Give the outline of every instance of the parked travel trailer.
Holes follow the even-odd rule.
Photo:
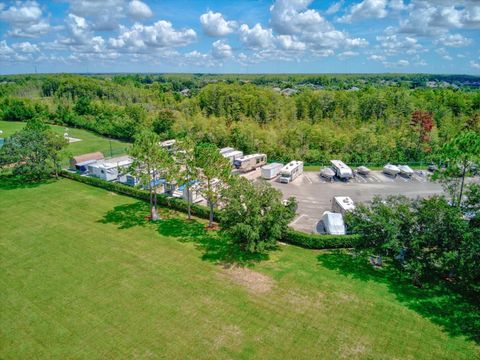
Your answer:
[[[349,197],[345,196],[336,196],[333,198],[332,205],[332,212],[339,213],[343,214],[344,216],[347,211],[352,211],[356,208],[355,207],[353,200]]]
[[[92,164],[97,162],[97,160],[86,160],[88,161],[81,162],[76,164],[75,166],[75,170],[80,173],[84,173],[88,171],[88,165]]]
[[[269,180],[274,178],[278,176],[280,172],[283,167],[283,164],[279,163],[273,163],[265,165],[261,168],[261,177],[264,179]]]
[[[243,157],[243,152],[241,151],[234,150],[223,154],[222,155],[229,160],[232,165],[234,161],[242,157]]]
[[[406,177],[411,177],[414,173],[414,171],[407,165],[398,165],[399,171],[400,169],[400,174]]]
[[[118,176],[125,172],[128,167],[134,162],[129,156],[121,156],[123,157],[113,158],[106,160],[98,161],[94,163],[87,165],[89,175],[102,179],[106,181],[112,181],[117,180]]]
[[[332,168],[334,170],[335,174],[339,179],[347,181],[354,176],[351,168],[346,165],[346,164],[339,160],[331,160]]]
[[[223,154],[221,155],[234,151],[235,149],[231,147],[227,147],[223,148],[219,150],[220,154]]]
[[[358,174],[366,176],[370,173],[370,169],[364,166],[360,166],[356,169]]]
[[[320,174],[322,177],[331,181],[333,181],[334,175],[335,177],[335,172],[330,168],[323,168],[320,172]]]
[[[160,146],[169,151],[170,152],[174,151],[175,150],[176,140],[174,139],[170,139],[172,140],[168,140],[160,142]]]
[[[141,181],[142,180],[138,177],[134,175],[127,173],[128,174],[123,174],[118,177],[118,181],[123,184],[126,185],[134,187],[139,185]]]
[[[338,213],[334,213],[329,211],[323,212],[322,220],[324,227],[326,233],[332,235],[346,235],[346,230],[342,214]]]
[[[200,190],[199,182],[197,181],[191,181],[189,191],[187,191],[187,187],[186,185],[182,185],[176,188],[172,195],[174,197],[175,197],[181,198],[188,202],[188,197],[190,197],[190,201],[191,203],[195,203],[200,201],[203,199],[201,195]]]
[[[400,172],[400,170],[397,166],[389,164],[388,164],[384,166],[383,171],[385,174],[396,177]]]
[[[99,152],[93,152],[95,153],[91,153],[75,156],[73,156],[70,160],[70,168],[73,170],[80,170],[75,167],[79,164],[83,164],[83,166],[87,165],[89,164],[85,162],[90,162],[95,161],[104,160],[104,156],[103,153]]]
[[[291,161],[291,162],[284,166],[280,171],[280,177],[279,179],[281,183],[288,183],[293,181],[294,180],[303,173],[303,162],[301,161]]]
[[[250,154],[252,155],[247,155],[234,160],[234,165],[236,169],[240,170],[240,172],[247,172],[253,170],[266,164],[267,160],[267,158],[266,154]]]

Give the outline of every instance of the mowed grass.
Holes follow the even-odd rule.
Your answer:
[[[119,140],[109,139],[85,130],[72,128],[68,127],[68,133],[70,137],[81,139],[81,141],[70,143],[64,152],[64,159],[63,164],[67,166],[69,157],[93,152],[100,151],[108,158],[112,152],[113,157],[126,154],[130,144]],[[0,129],[3,133],[0,137],[8,137],[22,129],[26,124],[22,122],[16,122],[0,121]],[[65,133],[65,126],[50,125],[54,131],[62,135]]]
[[[472,359],[480,357],[480,348],[474,339],[478,323],[478,309],[445,291],[432,289],[419,290],[390,278],[387,271],[374,271],[362,261],[342,252],[311,251],[291,246],[282,246],[265,258],[241,258],[219,234],[205,231],[202,221],[184,222],[184,215],[162,210],[163,220],[156,224],[146,222],[147,204],[65,179],[35,186],[18,186],[10,180],[0,180],[0,359],[128,359],[132,358],[259,359],[392,359]],[[221,263],[235,257],[246,267],[229,269]]]

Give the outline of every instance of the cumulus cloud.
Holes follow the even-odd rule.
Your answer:
[[[396,34],[391,34],[393,35],[377,36],[376,39],[379,43],[379,48],[383,50],[384,54],[388,56],[407,53],[408,54],[414,54],[423,50],[423,46],[420,44],[416,38],[409,36],[400,36]]]
[[[37,45],[29,42],[21,42],[12,45],[12,48],[23,53],[35,53],[40,52],[40,51]]]
[[[434,41],[435,44],[440,44],[449,47],[464,47],[469,45],[473,42],[472,41],[471,39],[467,38],[460,34],[444,34]]]
[[[386,59],[386,57],[382,55],[378,55],[374,54],[368,57],[369,60],[378,61],[385,61]]]
[[[369,18],[385,18],[388,13],[387,8],[388,0],[364,0],[361,2],[353,5],[349,7],[346,14],[338,19],[339,22],[350,23],[352,22]]]
[[[241,25],[239,32],[239,38],[242,43],[248,48],[255,49],[263,49],[267,48],[272,47],[274,39],[272,32],[272,29],[265,29],[258,23],[252,28],[245,24]]]
[[[342,0],[332,4],[327,10],[326,13],[327,15],[331,15],[337,13],[341,8],[343,6],[344,0]]]
[[[74,14],[74,15],[89,19],[91,24],[92,29],[100,31],[110,31],[118,29],[119,22],[125,15],[126,11],[126,4],[125,0],[68,0],[70,4],[70,13]]]
[[[6,35],[14,37],[34,38],[46,34],[50,29],[49,22],[43,16],[42,10],[39,4],[35,1],[18,1],[6,9],[3,3],[0,12],[0,20],[4,21],[10,25],[10,28]]]
[[[475,69],[479,69],[480,71],[480,62],[477,62],[473,60],[471,60],[469,64],[470,64],[471,67]]]
[[[233,51],[231,46],[224,40],[216,40],[212,45],[212,56],[216,59],[222,59],[229,58],[233,56]]]
[[[203,30],[206,35],[213,37],[220,37],[225,36],[234,32],[237,27],[237,23],[234,21],[226,21],[222,14],[210,11],[200,16],[200,21]]]
[[[149,17],[153,16],[153,13],[148,5],[141,1],[137,0],[134,0],[129,2],[128,7],[128,15],[137,20],[149,18]]]

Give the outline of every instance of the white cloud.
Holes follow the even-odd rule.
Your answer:
[[[476,69],[480,69],[480,62],[478,62],[471,60],[470,63],[469,63],[472,68]]]
[[[32,44],[29,42],[22,42],[14,44],[11,47],[18,51],[25,53],[35,53],[40,51],[37,45],[36,44]]]
[[[120,19],[125,18],[126,8],[126,0],[68,0],[70,4],[70,13],[81,17],[86,18],[91,22],[91,29],[101,31],[110,31],[118,29]]]
[[[234,21],[226,21],[221,13],[216,13],[209,11],[200,16],[200,21],[203,30],[206,35],[214,37],[218,37],[225,36],[234,32],[237,27],[237,23]]]
[[[39,4],[35,1],[18,1],[6,9],[3,3],[0,12],[0,20],[4,21],[10,25],[10,28],[6,35],[14,37],[34,38],[46,34],[51,29],[48,21],[42,17],[43,14]]]
[[[406,67],[410,65],[410,63],[408,60],[402,59],[395,62],[391,62],[385,61],[383,63],[384,66],[388,68],[401,68]]]
[[[444,34],[434,41],[435,44],[441,44],[448,47],[465,47],[471,44],[472,40],[463,36],[460,34]]]
[[[290,35],[280,35],[276,37],[276,40],[279,48],[286,50],[302,51],[306,49],[306,44],[300,41],[295,40],[295,38]]]
[[[337,13],[341,8],[343,6],[344,0],[342,0],[332,4],[327,10],[326,13],[327,15],[331,15]]]
[[[343,60],[346,59],[357,56],[360,54],[358,52],[350,51],[346,51],[339,54],[338,57]]]
[[[395,11],[399,11],[406,10],[408,7],[404,4],[403,0],[390,0],[388,4],[389,8],[390,8]]]
[[[382,49],[385,55],[390,56],[400,54],[414,54],[418,52],[423,51],[423,47],[416,38],[409,36],[402,37],[396,34],[391,34],[393,35],[377,36],[376,39],[379,43],[379,48]]]
[[[382,55],[378,55],[374,54],[368,57],[369,60],[378,61],[385,61],[386,59],[386,57]]]
[[[248,48],[255,49],[263,49],[268,48],[273,46],[274,36],[273,38],[272,29],[264,29],[261,25],[257,23],[253,28],[249,28],[249,26],[245,24],[241,25],[239,31],[239,38],[242,43]]]
[[[232,47],[224,40],[216,40],[212,45],[212,56],[216,59],[223,59],[228,58],[233,56],[233,54]]]
[[[369,18],[385,18],[388,13],[387,8],[388,0],[364,0],[361,2],[353,5],[349,7],[346,14],[338,19],[339,22],[350,23],[352,22]]]
[[[137,20],[149,18],[149,17],[153,16],[153,13],[148,5],[141,1],[137,0],[134,0],[129,2],[128,7],[128,15]]]

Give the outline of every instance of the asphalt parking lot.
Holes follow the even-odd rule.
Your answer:
[[[411,198],[432,196],[443,192],[441,185],[428,179],[428,173],[421,171],[416,172],[411,178],[405,178],[401,176],[394,178],[384,174],[380,171],[373,171],[367,176],[359,175],[348,182],[336,181],[331,182],[320,177],[319,172],[306,172],[289,184],[283,184],[275,180],[271,181],[272,185],[282,191],[284,198],[294,196],[298,202],[297,216],[291,224],[292,228],[309,233],[316,233],[318,223],[324,211],[331,210],[333,196],[350,196],[355,203],[371,201],[377,195],[384,197],[391,195],[404,195]],[[244,175],[252,180],[260,176],[260,170]]]

